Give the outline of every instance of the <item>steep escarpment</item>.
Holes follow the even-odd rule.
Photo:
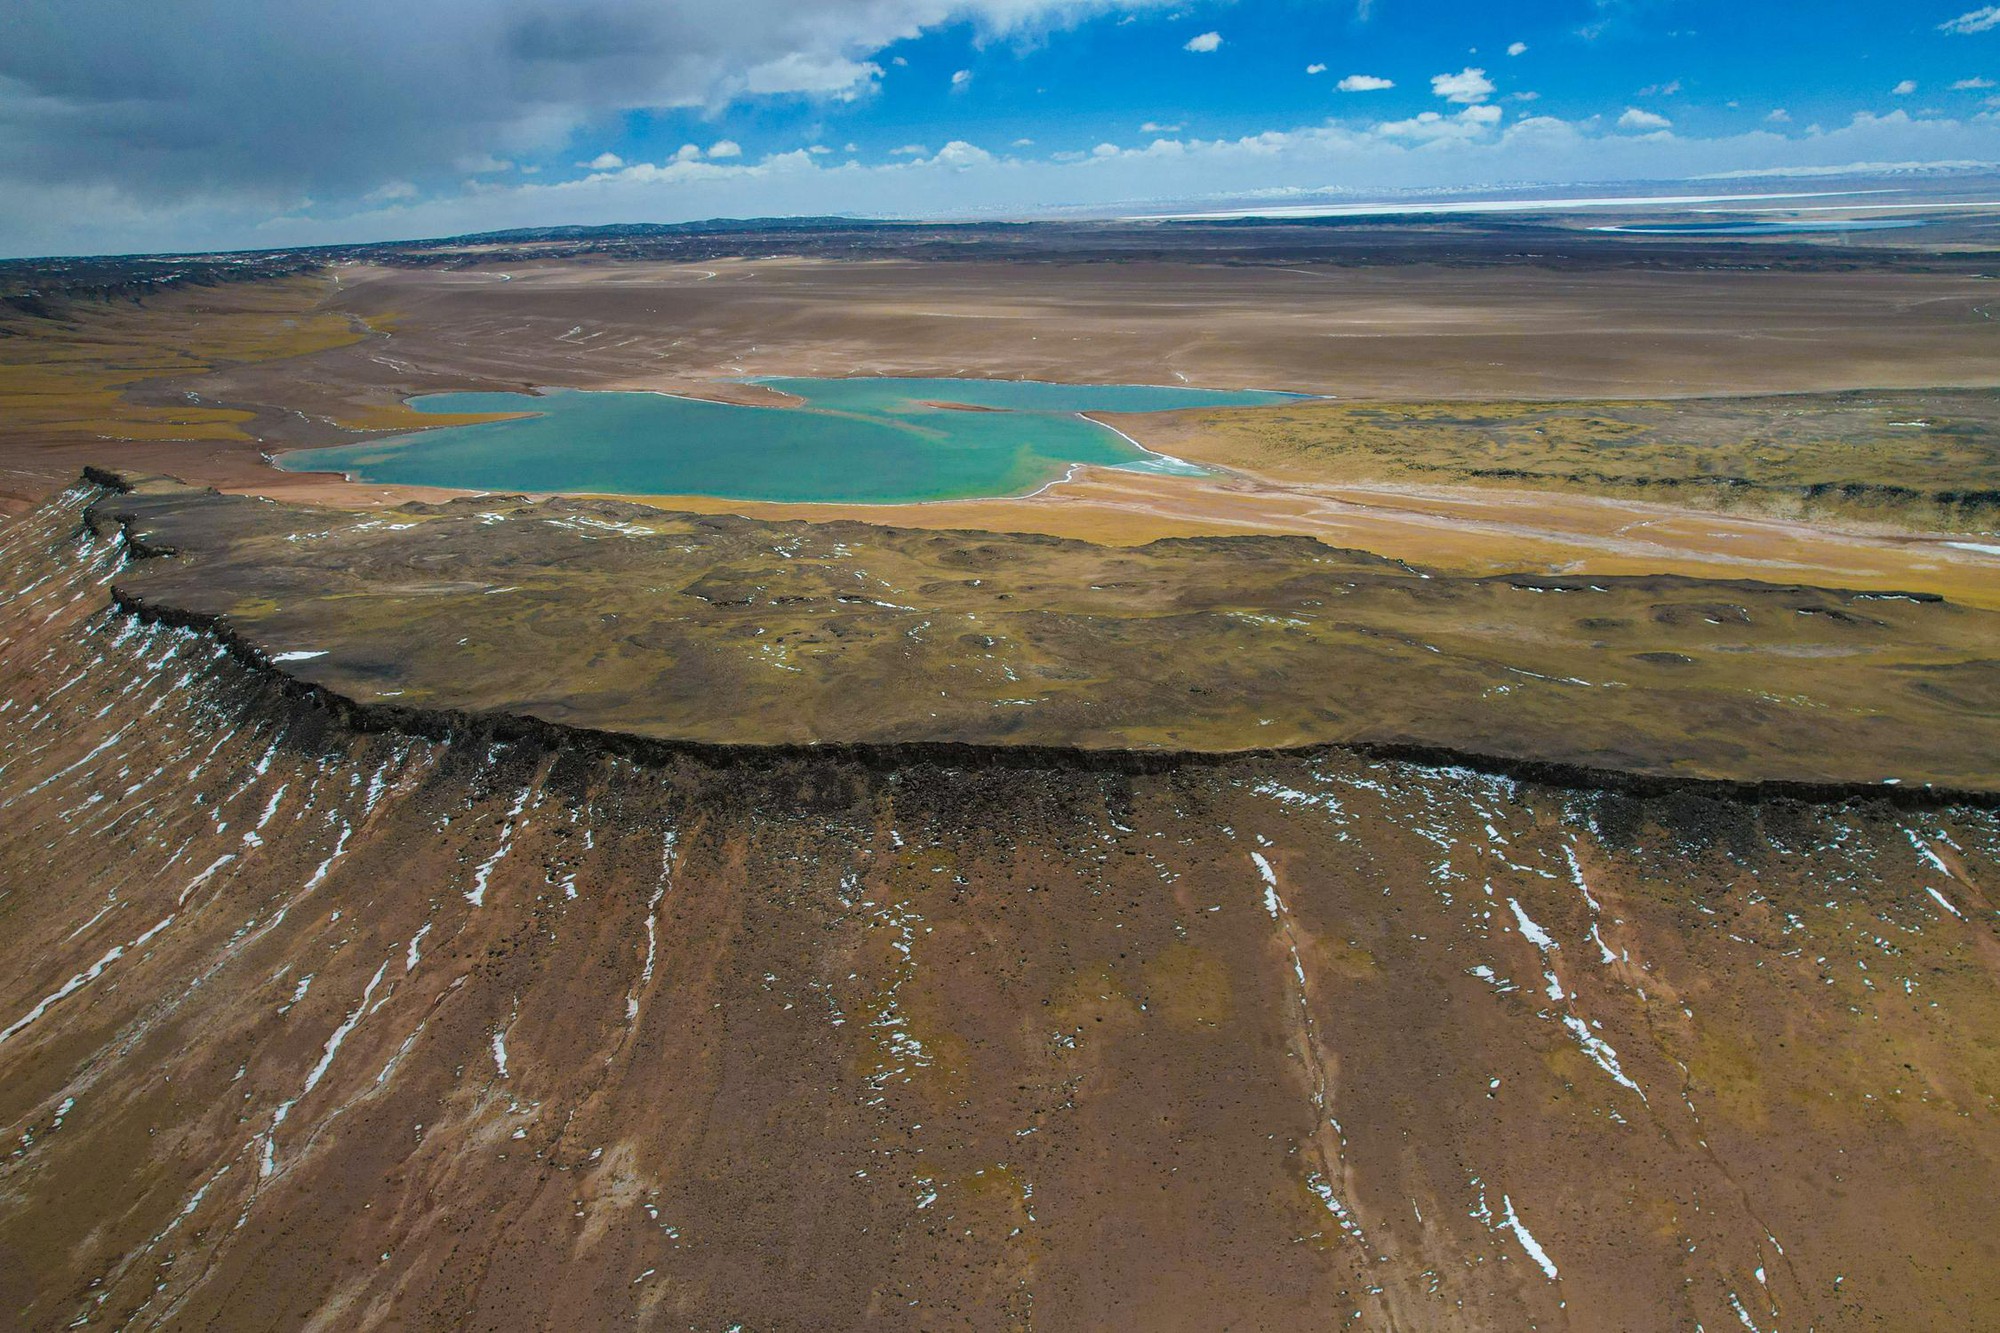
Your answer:
[[[109,601],[129,571],[120,528],[85,522],[94,493],[79,487],[0,537],[0,1126],[0,1307],[17,1327],[662,1328],[1324,1327],[1426,1329],[1979,1326],[2000,1312],[1996,911],[2000,822],[1984,811],[1593,793],[1335,753],[1125,772],[657,752],[645,762],[543,733],[446,739],[357,728],[200,630],[144,620]]]

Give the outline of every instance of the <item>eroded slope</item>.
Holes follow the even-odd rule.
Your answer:
[[[1453,770],[1343,758],[1247,761],[1131,777],[1050,766],[984,770],[739,757],[638,766],[573,737],[563,746],[358,732],[200,632],[150,623],[106,605],[125,553],[85,522],[82,489],[0,538],[0,1098],[0,1305],[19,1326],[286,1328],[1348,1327],[1378,1329],[1967,1328],[2000,1315],[1994,881],[2000,826],[1985,812],[1581,794]]]

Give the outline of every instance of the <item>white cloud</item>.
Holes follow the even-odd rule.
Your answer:
[[[1174,134],[1180,132],[1183,127],[1181,124],[1164,124],[1151,121],[1146,121],[1140,127],[1140,132],[1148,134]]]
[[[1617,121],[1618,127],[1626,130],[1649,131],[1657,131],[1671,129],[1672,121],[1666,117],[1638,108],[1627,108]]]
[[[675,153],[674,160],[683,162],[697,160],[703,156],[703,150],[695,144],[689,143],[682,145]]]
[[[1483,138],[1502,118],[1501,108],[1490,105],[1471,105],[1450,116],[1433,111],[1426,111],[1410,119],[1384,123],[1376,127],[1376,133],[1389,138],[1413,140],[1425,143],[1469,142]]]
[[[368,203],[384,203],[415,198],[419,192],[415,185],[405,180],[387,183],[368,193],[364,198]]]
[[[1638,97],[1671,96],[1678,94],[1682,89],[1682,83],[1678,78],[1662,84],[1652,85],[1639,89]]]
[[[1529,49],[1527,43],[1520,41],[1514,41],[1506,49],[1507,56],[1517,57],[1523,54]]]
[[[1305,72],[1309,75],[1317,75],[1325,72],[1328,67],[1323,63],[1316,62],[1307,65]]]
[[[1790,122],[1792,118],[1788,110],[1784,108],[1776,108],[1771,111],[1766,118],[1768,122],[1775,124],[1785,124]]]
[[[1196,53],[1210,53],[1216,51],[1223,43],[1223,39],[1217,31],[1209,31],[1198,35],[1184,44],[1184,50]]]
[[[973,78],[973,72],[969,69],[959,69],[952,74],[950,80],[951,87],[955,90],[961,90],[968,86]]]
[[[104,186],[135,204],[128,216],[217,216],[242,210],[282,216],[306,206],[318,217],[346,207],[387,180],[432,180],[462,161],[487,159],[550,165],[578,136],[632,112],[683,108],[712,113],[749,98],[849,100],[872,92],[897,44],[963,24],[980,44],[1011,36],[1026,40],[1095,16],[1159,8],[1166,0],[510,0],[347,0],[336,10],[273,5],[264,0],[174,0],[135,7],[129,0],[64,0],[60,15],[46,6],[7,9],[0,46],[0,255],[16,250],[10,219],[40,212],[39,191]]]
[[[1496,90],[1482,68],[1468,67],[1457,74],[1441,74],[1431,77],[1432,93],[1454,103],[1471,104],[1482,102]]]
[[[944,145],[933,158],[915,165],[948,167],[958,170],[963,170],[993,163],[996,159],[986,150],[962,140],[953,140]]]
[[[1015,148],[1025,148],[1034,146],[1035,141],[1031,138],[1018,138],[1013,141],[1011,146]]]
[[[801,94],[837,101],[852,101],[874,90],[883,72],[880,66],[872,62],[850,59],[846,55],[792,52],[752,67],[743,73],[732,91],[739,95],[766,96]]]
[[[1984,90],[1995,87],[1994,80],[1982,77],[1974,77],[1956,81],[1951,85],[1952,91]]]
[[[1906,96],[1917,92],[1918,84],[1913,80],[1905,79],[1896,84],[1892,90],[1892,94],[1898,96]]]
[[[903,156],[915,158],[923,158],[929,156],[929,150],[924,144],[911,143],[890,150],[889,156]]]
[[[1340,91],[1352,93],[1391,89],[1395,87],[1394,81],[1386,78],[1363,74],[1352,74],[1342,78],[1337,85]]]
[[[737,158],[742,155],[742,150],[739,144],[729,139],[721,139],[708,147],[707,154],[710,159],[720,159]]]
[[[1969,12],[1939,25],[1939,31],[1953,34],[1966,35],[1984,32],[2000,27],[2000,5],[1991,5]]]
[[[607,151],[600,154],[586,164],[587,168],[594,171],[607,171],[617,169],[625,165],[624,159],[614,153]]]

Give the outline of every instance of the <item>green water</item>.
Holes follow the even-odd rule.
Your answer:
[[[754,381],[803,400],[803,407],[745,407],[641,392],[449,393],[411,400],[413,408],[432,413],[533,412],[516,420],[450,427],[363,444],[287,453],[276,461],[288,471],[340,471],[358,480],[478,490],[703,496],[791,502],[893,503],[1026,494],[1056,479],[1077,463],[1199,474],[1198,468],[1143,451],[1107,427],[1077,415],[1084,411],[1129,412],[1268,404],[1296,399],[1295,394],[1124,385],[1082,386],[1037,382],[896,378],[774,379]],[[966,411],[927,406],[926,400],[995,409]]]

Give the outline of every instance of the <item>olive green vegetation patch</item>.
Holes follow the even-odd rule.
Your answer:
[[[2000,392],[1937,390],[1597,403],[1375,403],[1320,401],[1276,407],[1179,414],[1156,420],[1172,438],[1161,445],[1183,456],[1299,480],[1439,483],[1561,490],[1793,517],[1834,517],[1959,530],[2000,525]]]
[[[198,374],[226,365],[299,356],[353,343],[366,336],[349,317],[319,308],[330,287],[325,278],[300,276],[261,282],[178,289],[139,302],[75,302],[56,315],[0,314],[0,414],[10,434],[117,440],[248,440],[241,427],[253,413],[183,402],[166,405],[135,402],[126,391],[152,380]]]
[[[1177,538],[1128,549],[1046,537],[678,514],[609,501],[483,497],[362,515],[156,486],[99,505],[180,558],[138,561],[116,586],[146,605],[214,617],[265,654],[309,653],[284,668],[361,704],[511,714],[652,738],[720,744],[919,743],[1218,752],[1337,743],[1391,744],[1672,777],[2000,788],[2000,615],[1927,596],[1673,577],[1455,577],[1294,537]]]

